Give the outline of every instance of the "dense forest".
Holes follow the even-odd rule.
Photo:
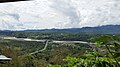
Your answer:
[[[8,31],[4,32],[2,32],[0,33],[1,37],[10,37],[25,38],[38,39],[43,40],[41,39],[50,40],[47,47],[44,51],[33,54],[30,54],[33,52],[44,48],[46,42],[38,42],[30,41],[32,42],[25,41],[21,41],[6,39],[0,38],[0,54],[6,56],[13,59],[9,61],[0,61],[0,67],[120,67],[120,35],[116,34],[117,35],[109,34],[85,34],[79,33],[61,32],[47,32],[49,33],[43,32],[30,32],[16,31],[14,32]],[[91,46],[90,44],[72,43],[54,43],[50,42],[53,40],[58,40],[67,41],[65,40],[72,41],[84,41],[92,43],[96,43]]]
[[[40,39],[54,40],[68,40],[72,41],[70,40],[75,41],[75,40],[80,41],[78,40],[86,41],[91,38],[94,37],[96,37],[104,34],[83,34],[79,33],[65,32],[32,32],[18,31],[1,31],[0,34],[0,36],[4,36],[3,37],[7,36],[11,37],[24,38]]]

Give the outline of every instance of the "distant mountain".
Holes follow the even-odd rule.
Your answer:
[[[25,30],[23,31],[30,32],[70,32],[83,33],[89,34],[90,33],[104,34],[120,34],[120,25],[105,25],[105,26],[91,27],[75,28],[63,29],[50,29],[36,30]]]
[[[21,31],[17,30],[20,32],[48,32],[46,33],[53,32],[70,32],[74,33],[72,32],[77,33],[90,34],[120,34],[120,25],[105,25],[105,26],[91,27],[75,28],[63,29],[54,29],[56,28],[52,29],[48,29],[36,30],[19,30]],[[6,30],[2,30],[1,32],[0,30],[0,33],[5,34],[3,33],[9,33],[7,32],[11,33],[15,31]],[[9,35],[10,34],[8,34],[8,35]]]

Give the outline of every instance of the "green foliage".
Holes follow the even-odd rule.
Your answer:
[[[116,67],[117,65],[114,59],[108,58],[109,57],[96,56],[96,54],[94,53],[88,53],[83,56],[85,57],[77,58],[68,56],[63,60],[66,61],[69,63],[62,65],[64,67],[107,67],[105,66],[110,67]],[[60,67],[60,65],[58,66]],[[52,64],[51,66],[52,67]],[[53,66],[54,67],[54,64]]]
[[[81,55],[86,47],[84,44],[61,44],[49,43],[49,44],[46,50],[42,52],[38,53],[34,55],[29,55],[29,53],[33,52],[39,49],[42,49],[43,48],[45,43],[37,42],[30,42],[22,41],[8,40],[0,39],[0,52],[1,54],[6,56],[12,58],[11,62],[10,60],[8,65],[6,62],[2,67],[9,67],[7,66],[12,67],[45,67],[49,64],[55,64],[63,65],[67,62],[62,60],[64,59],[64,58],[69,55],[72,56],[70,55],[77,57]],[[57,65],[53,65],[55,66]]]
[[[119,66],[120,60],[120,42],[119,44],[120,40],[120,37],[113,35],[102,35],[102,36],[95,38],[93,38],[89,41],[96,43],[96,44],[93,49],[92,51],[87,50],[82,56],[78,58],[74,57],[71,57],[69,56],[64,59],[64,61],[67,61],[68,63],[61,66],[66,67],[119,67],[120,65]]]
[[[96,56],[92,54],[88,54],[85,56],[84,54],[84,58],[78,58],[68,57],[64,60],[69,62],[67,63],[69,64],[64,65],[64,67],[105,67],[107,66],[112,67],[110,66],[115,67],[116,67],[116,61],[115,63],[114,59],[112,59],[105,57],[97,57],[99,56],[95,57]]]
[[[41,39],[58,40],[82,40],[87,41],[89,38],[89,41],[95,43],[95,46],[94,44],[90,46],[89,44],[58,44],[52,43],[50,42],[46,50],[42,52],[38,53],[34,55],[30,55],[29,53],[30,53],[43,48],[45,43],[37,42],[30,42],[22,41],[8,40],[0,39],[0,53],[8,57],[12,58],[13,59],[9,63],[2,64],[2,67],[47,67],[45,66],[50,67],[119,67],[120,59],[120,36],[118,35],[100,35],[102,34],[97,35],[89,34],[71,33],[50,33],[31,32],[15,32],[10,34],[8,35],[10,35],[18,37],[32,38],[37,39]]]
[[[92,37],[96,37],[100,35],[101,34],[86,34],[78,33],[64,32],[21,32],[17,31],[19,32],[16,31],[14,32],[12,32],[12,34],[10,36],[21,38],[26,38],[39,39],[43,39],[56,40],[80,40],[85,41],[90,38]]]

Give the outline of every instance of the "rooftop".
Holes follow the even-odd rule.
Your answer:
[[[11,58],[7,58],[6,56],[2,55],[0,55],[0,60],[11,60]]]

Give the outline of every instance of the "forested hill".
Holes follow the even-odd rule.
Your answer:
[[[64,29],[50,29],[36,30],[24,30],[27,32],[77,32],[85,34],[83,33],[89,33],[87,34],[91,33],[104,34],[120,34],[120,25],[108,25],[104,26],[92,27],[90,27],[76,28]]]
[[[75,28],[63,29],[50,29],[36,30],[31,30],[17,31],[20,32],[48,32],[46,33],[53,32],[70,32],[81,33],[86,34],[84,33],[91,34],[91,33],[98,34],[120,34],[120,25],[107,25],[105,26],[91,27]],[[17,32],[15,31],[5,30],[2,30],[1,32],[0,30],[0,34],[5,34],[9,35],[13,33],[13,32]]]

